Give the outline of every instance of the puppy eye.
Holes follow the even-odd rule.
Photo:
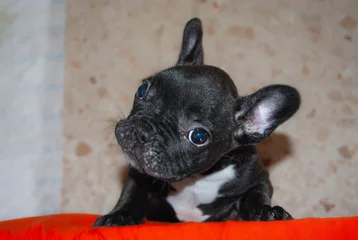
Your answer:
[[[148,82],[144,82],[138,89],[136,95],[137,98],[141,100],[142,100],[146,97],[149,87],[149,86]]]
[[[206,145],[209,141],[209,135],[207,131],[205,129],[201,128],[195,128],[189,132],[189,136],[188,138],[191,143],[198,147],[200,147]]]

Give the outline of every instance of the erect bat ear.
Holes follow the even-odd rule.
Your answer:
[[[250,95],[238,99],[236,105],[235,118],[238,124],[234,134],[235,139],[242,145],[249,145],[258,143],[270,135],[277,127],[295,114],[300,106],[300,97],[299,93],[295,88],[285,85],[271,85],[261,89]]]
[[[192,18],[186,25],[183,34],[182,45],[178,60],[177,65],[203,65],[203,53],[202,40],[203,32],[202,25],[201,21],[197,18]]]

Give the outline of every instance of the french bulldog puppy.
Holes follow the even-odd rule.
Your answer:
[[[95,221],[94,226],[118,226],[139,224],[144,220],[170,222],[205,222],[235,220],[253,221],[284,220],[293,219],[281,206],[270,206],[273,189],[267,172],[263,167],[254,146],[267,137],[280,125],[296,113],[300,106],[300,95],[295,88],[285,85],[269,85],[250,95],[240,97],[230,76],[219,68],[203,64],[202,24],[199,19],[193,18],[186,24],[183,35],[181,51],[176,65],[146,78],[136,92],[132,110],[127,118],[119,121],[115,128],[115,136],[129,162],[129,174],[120,197],[113,210]]]

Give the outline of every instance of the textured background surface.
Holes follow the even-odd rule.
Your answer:
[[[159,1],[77,0],[68,2],[67,9],[64,128],[65,138],[63,163],[64,167],[62,208],[63,212],[80,212],[105,213],[112,208],[120,193],[125,161],[113,138],[113,126],[122,113],[127,114],[131,106],[134,94],[142,78],[156,71],[173,65],[178,56],[184,24],[192,17],[200,17],[204,25],[204,38],[205,60],[207,64],[220,66],[230,74],[242,95],[250,93],[263,86],[274,83],[285,83],[297,87],[302,94],[303,102],[301,110],[292,119],[277,130],[276,134],[260,145],[260,151],[271,173],[271,178],[275,187],[274,202],[283,206],[297,218],[313,216],[341,216],[358,214],[358,141],[356,135],[358,128],[358,96],[357,91],[358,41],[357,16],[358,0],[306,0],[204,1]]]
[[[65,15],[65,0],[0,0],[0,144],[0,220],[12,218],[55,213],[59,212],[61,199],[60,192],[62,181],[62,120],[61,113],[63,102],[63,50]]]

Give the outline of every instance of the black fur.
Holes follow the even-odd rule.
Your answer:
[[[271,207],[272,187],[268,174],[264,169],[253,145],[266,138],[281,124],[288,119],[300,108],[300,96],[295,88],[284,85],[270,85],[248,96],[240,97],[234,84],[229,75],[219,68],[203,64],[202,27],[200,20],[195,18],[188,22],[184,30],[182,48],[176,65],[152,76],[144,81],[148,89],[142,98],[135,98],[132,110],[127,118],[120,121],[115,130],[116,137],[130,163],[129,174],[118,203],[110,213],[97,219],[94,226],[107,226],[130,225],[141,223],[145,218],[156,221],[179,222],[175,211],[166,200],[168,193],[175,190],[170,183],[189,177],[209,175],[232,165],[235,170],[235,178],[221,186],[218,197],[211,203],[197,206],[204,214],[211,216],[205,221],[248,220],[280,220],[293,218],[279,206]],[[201,128],[207,131],[210,141],[205,146],[197,147],[188,141],[189,132],[196,128]]]

